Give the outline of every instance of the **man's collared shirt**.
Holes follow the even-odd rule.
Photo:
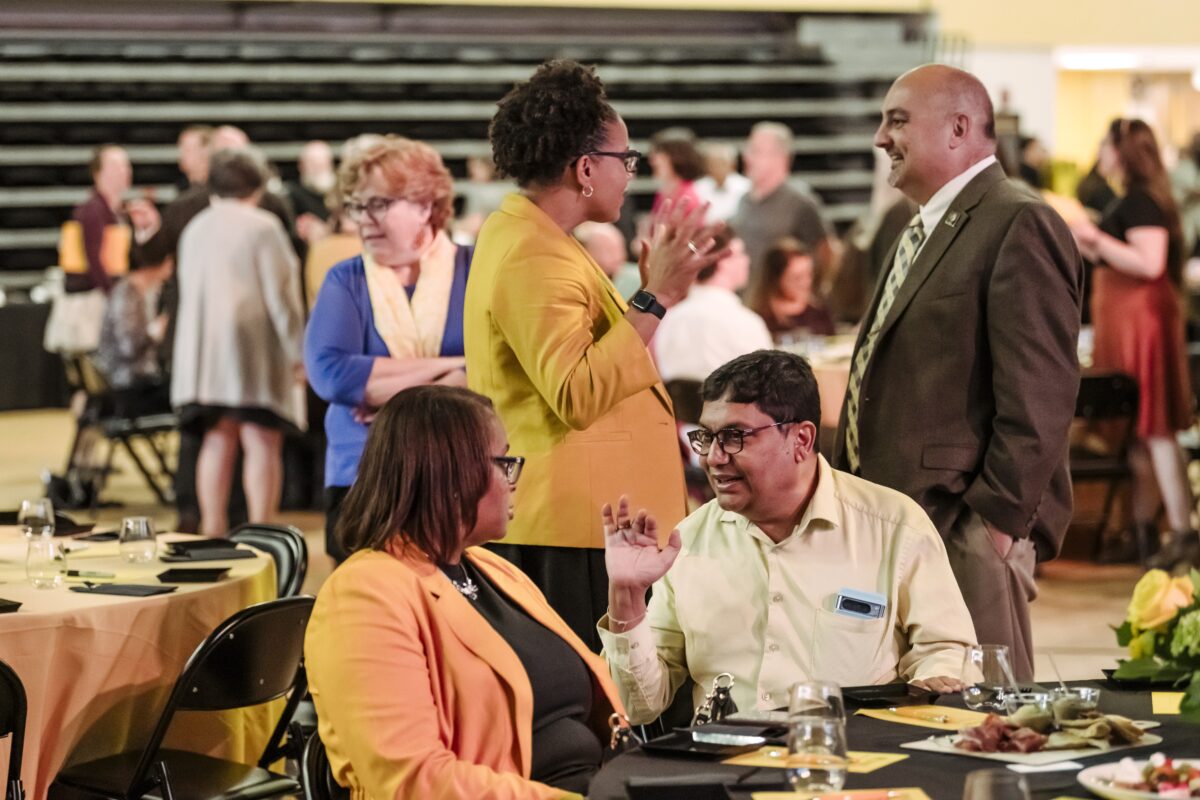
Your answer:
[[[631,720],[637,725],[658,717],[689,673],[697,683],[693,699],[698,704],[718,673],[731,672],[736,680],[731,694],[740,710],[786,707],[789,687],[797,681],[822,679],[849,686],[961,674],[964,646],[975,642],[974,629],[937,531],[919,505],[904,495],[831,468],[819,455],[817,487],[794,532],[778,545],[741,515],[723,510],[712,500],[680,523],[682,550],[668,573],[654,585],[646,620],[622,635],[609,632],[607,615],[598,624],[606,658]],[[843,588],[884,595],[887,604],[881,619],[866,619],[835,612],[835,600]]]
[[[952,203],[969,182],[986,168],[997,161],[996,157],[992,155],[987,157],[973,165],[938,189],[925,205],[921,206],[919,210],[925,234],[925,238],[917,252],[919,253],[942,219]]]

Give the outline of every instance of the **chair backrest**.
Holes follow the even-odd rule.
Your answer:
[[[278,599],[251,606],[236,613],[219,625],[194,651],[176,682],[132,778],[128,794],[134,797],[144,787],[174,713],[179,710],[219,711],[256,705],[290,694],[285,708],[259,764],[269,763],[277,757],[278,747],[296,706],[307,690],[306,676],[303,667],[303,644],[306,627],[315,598],[304,596]]]
[[[27,711],[27,700],[23,682],[13,669],[6,663],[0,660],[0,737],[11,736],[11,744],[8,773],[5,785],[7,791],[12,789],[15,781],[19,781],[21,772]]]
[[[687,379],[675,379],[664,383],[673,404],[676,421],[685,423],[698,424],[703,404],[700,395],[701,381]]]
[[[308,555],[306,542],[301,532],[295,526],[246,523],[235,528],[229,535],[230,540],[248,545],[269,554],[275,561],[279,597],[290,597],[298,595],[303,585],[307,570]]]
[[[1094,421],[1126,418],[1130,419],[1137,418],[1139,395],[1137,380],[1126,374],[1117,372],[1090,373],[1081,377],[1075,412],[1075,417],[1088,421]]]
[[[303,791],[304,800],[344,800],[350,796],[349,790],[339,785],[334,779],[323,743],[318,733],[314,732],[306,742],[300,767],[300,781]]]

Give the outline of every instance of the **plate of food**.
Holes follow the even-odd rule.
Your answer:
[[[1108,800],[1187,800],[1200,797],[1200,758],[1171,758],[1156,752],[1148,760],[1140,761],[1127,757],[1119,761],[1087,768],[1079,772],[1077,778],[1080,784],[1095,794]]]
[[[1144,725],[1119,715],[1106,715],[1090,710],[1080,712],[1077,705],[1046,702],[1021,706],[1012,716],[989,714],[981,724],[960,730],[957,734],[937,736],[900,745],[904,748],[966,756],[1004,762],[1038,765],[1092,757],[1116,751],[1152,746],[1161,743],[1162,737],[1146,732]]]

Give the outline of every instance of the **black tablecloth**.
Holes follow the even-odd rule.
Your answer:
[[[68,393],[63,366],[58,356],[46,352],[42,346],[44,330],[51,304],[14,303],[0,307],[0,411],[65,406],[68,398]]]
[[[867,774],[848,774],[845,789],[859,789],[919,786],[934,800],[960,800],[966,774],[979,769],[1004,768],[1003,763],[956,755],[930,753],[900,749],[899,744],[921,739],[937,732],[931,729],[895,723],[854,715],[849,718],[847,734],[850,750],[906,753],[910,758]],[[591,786],[588,800],[625,800],[627,779],[634,776],[676,776],[717,772],[729,774],[731,783],[740,780],[758,790],[783,788],[784,770],[725,766],[715,762],[647,756],[638,751],[617,757],[598,773]],[[1163,737],[1161,745],[1106,756],[1102,753],[1081,762],[1087,767],[1128,755],[1144,759],[1157,750],[1173,756],[1200,757],[1200,725],[1185,723],[1177,716],[1152,716],[1150,692],[1122,691],[1105,682],[1074,681],[1070,685],[1090,685],[1102,688],[1100,710],[1139,720],[1157,720],[1163,724],[1152,732]],[[1034,798],[1053,798],[1063,795],[1086,797],[1088,793],[1076,782],[1074,770],[1026,775]],[[941,698],[940,704],[961,706],[960,698],[952,696]],[[751,791],[730,789],[731,797],[749,799]]]

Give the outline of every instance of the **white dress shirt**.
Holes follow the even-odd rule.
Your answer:
[[[925,205],[920,207],[919,211],[924,229],[925,237],[918,249],[918,253],[942,219],[952,203],[964,187],[975,177],[990,165],[997,162],[997,158],[993,155],[987,157],[973,165],[938,189]]]
[[[693,286],[684,300],[667,311],[654,336],[653,352],[663,382],[680,378],[702,381],[718,367],[739,356],[761,349],[772,349],[774,345],[766,324],[758,314],[745,307],[737,295],[727,289],[699,284]]]
[[[965,647],[976,641],[972,622],[949,564],[941,538],[923,510],[907,496],[830,467],[819,455],[817,488],[792,534],[778,545],[741,515],[723,510],[712,500],[680,523],[682,550],[668,573],[654,585],[646,619],[625,634],[609,632],[607,614],[598,625],[605,656],[632,723],[647,723],[661,714],[689,673],[697,684],[693,699],[698,705],[717,674],[728,671],[735,677],[732,696],[740,710],[786,707],[789,687],[799,680],[829,680],[845,686],[881,684],[901,680],[960,675]],[[835,612],[835,601],[842,588],[870,592],[887,598],[882,618],[866,619]]]
[[[737,210],[740,199],[750,189],[751,181],[741,173],[733,172],[726,177],[722,186],[718,187],[714,179],[708,176],[701,177],[693,183],[694,190],[700,199],[711,204],[705,219],[708,224],[727,221],[733,217]]]

